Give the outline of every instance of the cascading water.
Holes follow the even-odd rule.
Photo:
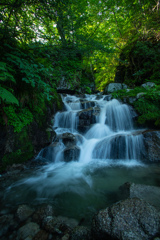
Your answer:
[[[143,144],[142,135],[137,133],[133,127],[132,116],[129,107],[115,99],[107,101],[105,96],[97,100],[95,95],[87,95],[83,98],[67,95],[62,97],[64,108],[64,112],[58,112],[55,116],[53,129],[56,131],[57,136],[56,141],[49,146],[41,150],[37,158],[48,163],[34,172],[28,173],[27,177],[20,180],[9,187],[6,192],[3,201],[10,205],[15,201],[19,203],[27,202],[34,204],[47,202],[55,206],[58,214],[79,219],[85,218],[86,224],[91,218],[94,212],[120,199],[120,197],[117,191],[119,186],[127,181],[142,183],[154,184],[155,179],[145,179],[149,169],[141,162],[141,154],[143,151]]]

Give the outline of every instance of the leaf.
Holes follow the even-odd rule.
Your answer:
[[[16,97],[10,92],[4,88],[0,86],[0,96],[2,99],[2,100],[7,102],[8,103],[15,104],[19,105],[19,103]]]

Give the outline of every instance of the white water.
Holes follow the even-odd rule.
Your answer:
[[[143,150],[143,140],[141,134],[135,134],[136,130],[134,130],[131,114],[128,106],[119,102],[118,100],[105,101],[104,98],[97,100],[95,95],[87,95],[85,99],[79,99],[78,97],[66,95],[63,99],[65,111],[56,113],[53,129],[54,128],[59,138],[59,143],[55,143],[51,146],[42,150],[37,157],[49,163],[38,170],[12,185],[8,190],[4,197],[4,201],[17,202],[22,203],[28,201],[35,204],[45,202],[49,202],[56,206],[58,213],[79,219],[84,216],[87,217],[98,209],[104,207],[108,204],[120,199],[114,196],[111,200],[110,194],[116,192],[118,187],[127,181],[132,181],[136,182],[138,177],[142,179],[137,182],[146,183],[146,179],[147,169],[141,161],[141,154]],[[80,151],[79,158],[72,161],[68,158],[66,163],[63,155],[66,148],[60,136],[64,133],[73,133],[76,139],[76,144]],[[93,115],[97,112],[96,107],[100,108],[100,112],[96,116],[93,124],[90,124],[87,131],[83,133],[79,131],[79,126],[80,122],[79,115],[83,110],[82,107],[93,107]],[[10,199],[10,193],[13,197]],[[139,173],[140,177],[136,175]]]

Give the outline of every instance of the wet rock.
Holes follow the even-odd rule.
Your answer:
[[[68,233],[70,233],[73,228],[78,225],[77,221],[73,219],[69,219],[69,218],[58,216],[60,217],[54,217],[50,216],[50,217],[45,218],[43,222],[43,226],[45,230],[53,234],[55,234],[55,233],[59,235],[63,236]]]
[[[144,185],[141,184],[129,183],[128,182],[121,186],[120,187],[121,192],[123,195],[123,197],[128,198],[132,198],[136,197],[142,199],[143,199],[152,205],[159,210],[160,210],[160,187]]]
[[[67,147],[71,147],[76,144],[76,137],[71,133],[64,133],[58,137],[61,139],[62,139],[63,144]]]
[[[0,216],[0,237],[1,237],[11,230],[15,229],[17,226],[18,225],[14,219],[13,215],[11,214],[6,215]]]
[[[83,240],[81,239],[86,240],[91,240],[91,233],[90,229],[84,226],[78,226],[74,228],[72,232],[70,240]]]
[[[146,162],[154,163],[155,162],[160,162],[160,131],[145,131],[143,134],[143,138],[145,150],[143,154],[143,161]]]
[[[87,109],[95,106],[97,104],[93,101],[87,101],[81,100],[81,108],[83,109]]]
[[[63,146],[62,146],[63,144],[58,142],[54,142],[56,143],[53,143],[47,147],[41,150],[41,151],[37,157],[36,161],[37,160],[39,160],[39,159],[43,161],[44,163],[53,162],[54,162],[56,154],[57,154],[57,152],[61,150]]]
[[[50,233],[45,232],[47,231],[41,230],[34,236],[33,240],[48,240],[49,234]]]
[[[83,110],[79,112],[79,119],[83,119],[88,120],[92,117],[94,110],[93,108],[89,108],[84,110]]]
[[[31,208],[27,205],[20,205],[17,210],[16,215],[19,221],[22,221],[20,222],[24,221],[33,214],[34,211],[35,210]]]
[[[112,95],[106,95],[104,98],[104,100],[109,101],[112,99]]]
[[[149,89],[155,86],[155,83],[151,82],[148,82],[143,84],[140,86],[146,88],[144,89]]]
[[[47,217],[55,215],[54,214],[54,210],[52,206],[50,205],[42,205],[44,206],[40,206],[35,212],[33,216],[33,221],[38,223],[39,224]]]
[[[32,240],[34,236],[38,233],[40,229],[38,224],[33,222],[30,222],[26,224],[19,229],[17,235],[17,239],[15,240],[23,240],[30,239]]]
[[[117,203],[112,206],[100,211],[94,216],[92,224],[92,232],[96,239],[102,239],[100,240],[108,239],[131,240],[141,240],[143,239],[148,240],[153,238],[159,232],[160,224],[160,215],[158,211],[152,206],[148,203],[141,199],[135,198],[131,198],[133,199],[128,199],[121,201]]]
[[[64,155],[64,161],[66,162],[73,161],[77,161],[79,159],[80,153],[80,148],[76,146],[74,146],[64,149],[63,153]]]
[[[103,92],[99,92],[98,94],[97,92],[96,100],[102,99],[103,98],[102,93]]]
[[[90,108],[83,110],[79,112],[79,118],[78,127],[77,127],[80,132],[84,132],[88,130],[91,125],[92,124],[96,123],[96,116],[99,115],[100,111],[101,110],[97,107],[93,108]]]

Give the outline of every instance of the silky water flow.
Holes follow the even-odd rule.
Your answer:
[[[152,167],[149,167],[141,162],[141,155],[144,150],[142,133],[133,127],[132,115],[129,107],[115,99],[107,100],[109,97],[104,96],[97,101],[96,95],[85,95],[85,99],[69,95],[62,96],[62,97],[64,105],[64,111],[58,112],[55,116],[53,128],[57,135],[56,140],[48,147],[42,149],[34,161],[41,160],[46,164],[36,170],[29,171],[28,175],[17,181],[8,188],[4,196],[3,202],[8,206],[13,206],[13,203],[27,203],[35,205],[43,203],[50,203],[55,207],[57,215],[61,215],[74,218],[78,220],[84,219],[84,224],[88,224],[95,212],[123,198],[118,190],[120,186],[126,182],[145,183],[143,184],[156,185],[157,180],[152,172]]]

